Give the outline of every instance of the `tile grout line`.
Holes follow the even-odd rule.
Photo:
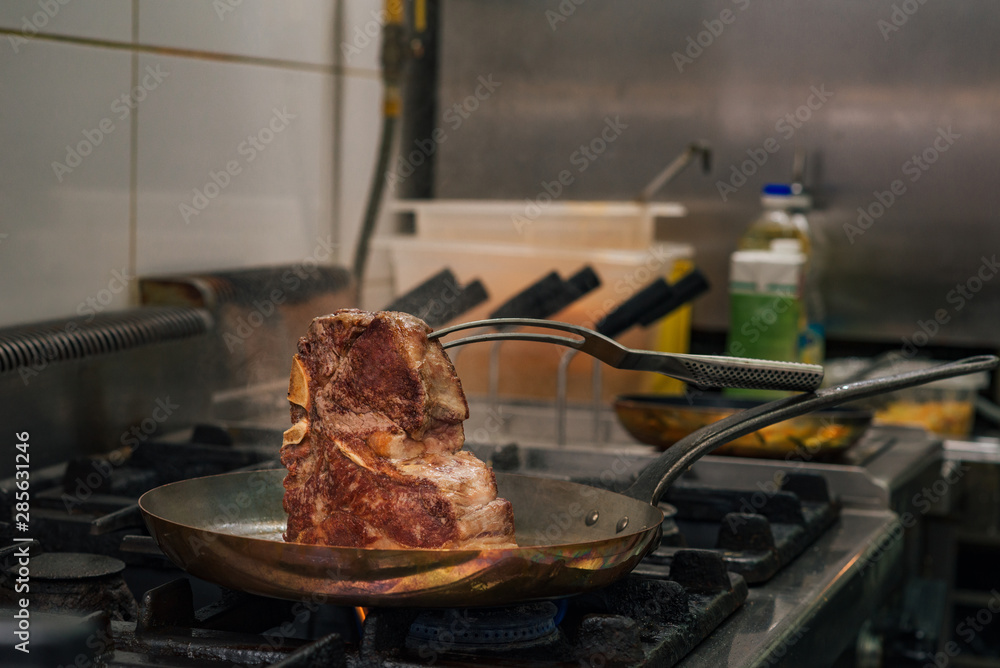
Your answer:
[[[340,218],[342,165],[340,155],[343,143],[344,106],[343,91],[343,78],[341,74],[334,74],[332,85],[333,105],[333,146],[331,147],[332,173],[330,219],[327,224],[331,231],[331,236],[334,246],[337,250],[334,260],[335,264],[340,264],[343,253],[341,246],[343,236],[342,231],[342,222]],[[344,0],[336,0],[334,15],[333,38],[335,42],[341,39],[343,28]],[[340,57],[335,48],[334,55],[337,69],[342,71],[340,64]]]
[[[380,78],[380,71],[373,69],[346,67],[340,64],[324,65],[292,60],[211,52],[201,50],[138,44],[137,36],[130,42],[121,42],[109,40],[38,33],[29,39],[69,44],[178,57],[280,68],[325,74],[340,74],[348,76]],[[22,32],[16,29],[0,27],[0,35],[13,35],[23,37]]]
[[[130,116],[129,185],[129,242],[128,257],[129,273],[134,279],[137,275],[137,245],[138,217],[137,206],[138,194],[137,190],[138,146],[138,116],[140,112],[138,106]],[[139,52],[133,48],[131,58],[131,85],[130,90],[135,90],[139,82]],[[138,43],[139,35],[139,0],[132,0],[132,44]],[[139,304],[138,281],[133,280],[132,297],[135,304]]]

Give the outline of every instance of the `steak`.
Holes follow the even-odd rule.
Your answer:
[[[406,548],[512,547],[515,543],[512,504],[498,496],[492,470],[462,447],[464,443],[463,421],[468,417],[468,405],[453,366],[439,342],[426,338],[431,330],[423,321],[404,313],[347,309],[314,319],[293,358],[288,395],[293,426],[285,432],[280,457],[287,470],[283,503],[288,519],[284,540],[291,542],[353,547]]]

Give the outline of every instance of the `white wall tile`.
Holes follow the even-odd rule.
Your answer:
[[[113,273],[128,267],[129,137],[129,112],[118,99],[129,91],[131,55],[113,50],[33,40],[23,44],[18,54],[0,52],[0,79],[3,83],[3,102],[0,106],[0,213],[0,236],[0,282],[5,288],[0,304],[0,325],[77,315],[93,309],[85,300],[101,298],[100,308],[117,308],[127,304],[128,290],[119,289]],[[70,156],[67,146],[80,153],[79,161]],[[68,170],[55,169],[52,164],[61,162]]]
[[[144,55],[140,59],[140,70],[158,66],[170,75],[161,88],[144,103],[139,116],[137,265],[140,274],[239,267],[265,264],[301,262],[312,256],[322,259],[327,253],[319,243],[332,234],[332,191],[334,148],[333,76],[250,65]],[[282,119],[286,111],[295,118]]]
[[[255,57],[280,59],[332,66],[336,61],[335,19],[336,3],[330,0],[217,0],[211,3],[204,0],[139,0],[139,43],[145,45],[162,46]]]
[[[0,27],[21,31],[20,36],[10,35],[1,36],[7,44],[5,49],[12,53],[19,53],[22,40],[29,41],[34,33],[49,34],[124,42],[131,42],[132,17],[130,0],[3,0],[0,4]]]
[[[380,70],[381,34],[385,19],[384,8],[385,0],[345,0],[341,35],[337,45],[342,66],[376,71]]]

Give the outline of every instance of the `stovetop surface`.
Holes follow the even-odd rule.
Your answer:
[[[773,480],[776,469],[822,473],[836,495],[857,500],[832,514],[810,510],[806,514],[824,517],[824,531],[795,546],[802,554],[747,589],[743,579],[731,570],[732,585],[722,586],[737,594],[718,604],[714,615],[725,619],[717,628],[705,631],[702,642],[686,642],[684,652],[691,650],[677,665],[687,668],[731,666],[802,665],[805,656],[814,662],[817,651],[827,656],[834,647],[844,648],[856,636],[859,624],[898,578],[902,549],[896,516],[889,509],[907,485],[933,472],[933,456],[941,447],[915,430],[872,430],[862,445],[872,455],[845,465],[753,461],[716,457],[699,461],[684,482],[712,486],[726,485],[752,491]],[[520,448],[508,465],[526,473],[569,478],[582,474],[627,478],[657,455],[650,448],[621,443],[598,448],[540,446]],[[120,543],[124,535],[140,532],[130,490],[112,485],[110,476],[87,493],[95,517],[81,516],[79,504],[73,504],[73,532],[90,538],[84,551],[99,551]],[[646,646],[673,626],[667,618],[656,628],[644,622],[641,630],[633,627],[639,616],[617,615],[598,607],[583,616],[598,614],[597,622],[579,617],[570,631],[585,639],[588,628],[613,639],[622,634],[641,639]],[[238,439],[251,435],[254,443],[233,465],[262,464],[277,451],[281,433],[267,426],[234,424],[229,429]],[[136,568],[158,567],[150,546],[134,540],[126,556],[128,581],[140,599],[146,586],[136,587]],[[630,578],[665,583],[671,572],[671,548],[666,548],[667,560],[645,560]],[[53,522],[43,544],[65,534],[55,517],[65,505],[62,493],[56,485],[49,492],[47,518]],[[503,467],[502,434],[492,432],[490,443],[469,447],[481,457]],[[353,639],[356,644],[348,663],[365,666],[364,643],[374,624]],[[503,660],[477,658],[472,663],[435,657],[436,665],[516,665]],[[128,664],[129,656],[141,643],[122,647],[121,662],[107,665],[171,665],[159,662]],[[91,464],[78,462],[70,472],[91,475]],[[771,529],[775,535],[790,529],[779,522]],[[164,572],[167,580],[184,575],[177,570]],[[659,666],[663,654],[649,654]],[[62,472],[50,472],[53,481],[61,479]],[[720,563],[733,558],[722,550]],[[689,599],[697,603],[702,599],[688,592]],[[709,596],[704,605],[715,605]]]

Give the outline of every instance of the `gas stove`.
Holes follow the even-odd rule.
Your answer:
[[[170,563],[145,532],[135,501],[144,490],[175,480],[232,470],[277,468],[278,423],[241,421],[231,410],[222,426],[201,427],[145,444],[131,452],[79,458],[32,473],[31,541],[23,541],[13,525],[5,526],[0,554],[6,576],[0,594],[5,643],[4,665],[151,666],[475,665],[588,666],[710,666],[797,665],[797,660],[848,648],[861,624],[900,579],[905,551],[900,541],[889,540],[908,490],[934,474],[935,442],[917,430],[873,429],[855,449],[854,459],[840,463],[778,462],[711,457],[700,460],[663,500],[667,514],[659,546],[627,577],[607,588],[563,599],[496,608],[446,609],[364,609],[325,604],[322,600],[288,602],[227,590],[185,574]],[[612,436],[603,446],[567,447],[508,440],[531,423],[509,406],[502,427],[475,424],[475,411],[467,433],[491,438],[468,447],[499,469],[569,479],[614,489],[622,487],[657,453]],[[21,558],[29,561],[31,655],[14,650],[21,598],[17,589]],[[13,518],[16,511],[16,478],[0,482],[0,513]]]

